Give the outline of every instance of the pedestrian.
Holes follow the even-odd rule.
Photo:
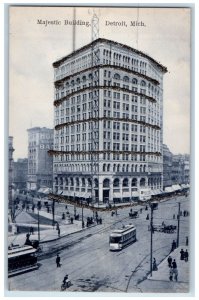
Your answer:
[[[149,214],[147,214],[146,220],[149,220]]]
[[[73,217],[71,217],[70,222],[71,220],[71,224],[73,224]]]
[[[186,246],[188,246],[188,241],[189,243],[188,239],[188,236],[186,236]]]
[[[174,269],[173,270],[174,278],[177,283],[178,280],[178,269],[176,268]]]
[[[173,214],[173,219],[175,219],[175,214]]]
[[[61,267],[60,261],[61,261],[59,254],[57,254],[56,261],[57,267]]]
[[[172,268],[175,269],[177,268],[177,264],[175,260],[175,258],[172,263]]]
[[[180,254],[180,260],[184,260],[184,251],[185,250],[181,249]]]
[[[60,228],[58,228],[58,236],[60,239]]]
[[[184,261],[187,262],[188,260],[189,254],[186,248],[186,251],[184,253]]]
[[[153,262],[153,271],[157,271],[158,270],[156,262],[156,259],[154,257]]]
[[[171,268],[172,261],[172,257],[170,256],[169,255],[168,260],[167,258],[169,268]]]
[[[173,271],[172,267],[170,267],[169,272],[169,280],[172,281],[173,281]]]
[[[142,207],[140,210],[140,213],[142,213]]]
[[[56,226],[56,230],[59,230],[59,223],[57,221]]]
[[[183,215],[185,218],[186,215],[186,211],[184,210]]]

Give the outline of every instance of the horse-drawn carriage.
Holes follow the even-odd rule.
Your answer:
[[[136,218],[140,215],[138,215],[138,211],[130,211],[129,213],[129,217],[132,218]]]
[[[174,233],[177,227],[178,226],[172,225],[158,224],[154,224],[153,227],[153,231],[161,232],[166,233]],[[149,224],[148,228],[149,232],[151,230],[151,226]]]

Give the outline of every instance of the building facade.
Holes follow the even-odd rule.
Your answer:
[[[167,145],[163,144],[163,188],[170,186],[172,186],[173,182],[172,181],[172,165],[173,155],[169,149]]]
[[[13,145],[13,137],[9,136],[8,143],[8,205],[11,210],[13,204],[12,201],[12,194],[13,178],[13,154],[14,150]]]
[[[163,134],[163,76],[167,72],[166,68],[149,56],[128,46],[104,39],[98,39],[63,58],[53,63],[54,71],[54,107],[54,119],[55,123],[54,138],[54,148],[52,152],[54,159],[54,192],[71,197],[90,198],[94,201],[105,202],[109,200],[130,201],[139,190],[144,188],[163,189],[163,158],[162,154]]]
[[[53,161],[52,157],[48,153],[48,151],[53,148],[53,130],[45,127],[39,128],[41,127],[35,127],[27,130],[28,132],[28,168],[27,185],[27,189],[36,191],[43,187],[47,187],[52,188],[53,170]]]
[[[190,156],[187,154],[181,155],[183,154],[176,154],[178,155],[173,155],[172,163],[172,167],[171,174],[172,184],[190,184]]]
[[[13,164],[13,183],[16,189],[22,189],[22,190],[26,189],[27,184],[28,166],[28,159],[26,158],[24,159],[19,159],[15,162]]]

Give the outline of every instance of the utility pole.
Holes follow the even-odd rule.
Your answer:
[[[150,247],[150,275],[152,278],[153,262],[152,264],[153,252],[153,207],[154,209],[153,204],[152,202],[150,205],[151,210],[151,214],[150,227],[151,234]]]
[[[177,215],[178,221],[177,235],[177,247],[179,247],[179,237],[180,223],[180,203],[178,203],[178,217]]]
[[[55,205],[55,201],[53,198],[52,209],[52,225],[54,228],[54,219],[55,215],[54,217]]]
[[[40,210],[39,204],[37,208],[38,210],[38,240],[40,243],[40,221],[39,208]]]

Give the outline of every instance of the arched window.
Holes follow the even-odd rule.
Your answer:
[[[70,185],[73,186],[74,186],[74,182],[73,178],[70,178]]]
[[[77,84],[80,84],[80,78],[77,78],[76,81]]]
[[[116,172],[116,164],[114,164],[113,167],[113,172]]]
[[[86,76],[83,76],[82,79],[83,82],[87,81],[86,80]]]
[[[65,183],[67,187],[69,183],[68,182],[68,178],[65,178]]]
[[[133,78],[132,81],[133,84],[137,84],[138,82],[136,78]]]
[[[132,184],[132,187],[136,187],[137,185],[137,180],[138,179],[134,178],[132,180],[131,186]]]
[[[134,165],[131,165],[131,172],[134,172]]]
[[[128,82],[129,82],[129,77],[128,76],[124,76],[123,79],[123,81]]]
[[[92,187],[90,186],[92,186],[92,182],[91,178],[88,178],[88,186]]]
[[[94,181],[94,186],[97,187],[98,187],[98,179],[95,178]]]
[[[107,170],[109,173],[110,169],[110,164],[108,164],[107,166]]]
[[[123,180],[123,187],[128,187],[128,180],[129,179],[125,178]]]
[[[146,86],[146,83],[143,79],[141,82],[141,86]]]
[[[115,178],[113,182],[113,187],[119,187],[119,179],[117,178]]]
[[[110,180],[108,179],[104,179],[103,183],[103,187],[109,187],[110,185]]]
[[[117,167],[117,172],[120,172],[120,164],[118,164]]]
[[[106,164],[103,164],[103,171],[106,171]]]
[[[82,178],[82,186],[85,186],[85,178]]]
[[[140,181],[140,185],[141,187],[145,186],[145,182],[146,182],[145,178],[141,178]]]
[[[91,81],[92,79],[92,74],[91,72],[88,76]]]
[[[119,80],[120,80],[120,75],[117,73],[114,74],[114,79]]]
[[[79,178],[76,178],[76,186],[79,186]]]
[[[72,87],[73,86],[74,86],[75,83],[73,79],[71,82]]]

